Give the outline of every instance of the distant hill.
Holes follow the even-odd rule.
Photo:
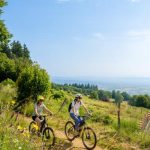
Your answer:
[[[69,77],[52,77],[52,82],[60,84],[66,84],[64,83],[71,84],[75,83],[82,84],[88,84],[88,83],[93,85],[97,85],[99,89],[108,90],[108,91],[117,90],[124,91],[132,95],[146,94],[150,95],[150,78],[98,78],[89,78]]]

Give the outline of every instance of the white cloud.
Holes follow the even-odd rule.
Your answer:
[[[129,0],[132,2],[140,2],[142,0]]]
[[[57,0],[58,3],[62,3],[69,2],[72,0]]]
[[[146,38],[150,38],[150,29],[145,30],[140,31],[132,30],[127,33],[128,38],[129,37],[134,38],[144,38],[142,39]]]
[[[104,39],[104,37],[101,33],[97,32],[98,33],[94,33],[93,36],[96,38],[100,39]]]

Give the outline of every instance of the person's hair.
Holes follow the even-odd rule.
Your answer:
[[[75,97],[75,99],[81,99],[82,97],[82,95],[80,94],[76,94]]]

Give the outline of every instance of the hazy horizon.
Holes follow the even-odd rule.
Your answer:
[[[97,85],[99,88],[100,89],[111,91],[114,90],[124,91],[127,92],[132,95],[146,94],[150,95],[150,78],[105,78],[86,78],[70,77],[50,77],[52,78],[52,82],[60,84],[66,84],[64,83],[71,84],[75,83],[82,84],[88,84],[88,83],[93,85]]]

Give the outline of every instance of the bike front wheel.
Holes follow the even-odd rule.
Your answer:
[[[75,126],[73,122],[72,121],[68,121],[65,126],[65,134],[67,138],[69,141],[73,141],[75,138],[74,134],[75,132]]]
[[[45,146],[50,148],[52,146],[55,144],[55,135],[53,129],[49,127],[46,127],[43,131],[43,135],[42,139]]]
[[[82,135],[82,141],[85,147],[89,150],[90,150],[94,149],[97,143],[97,140],[96,135],[92,128],[88,127],[87,127],[85,128],[84,129]]]

